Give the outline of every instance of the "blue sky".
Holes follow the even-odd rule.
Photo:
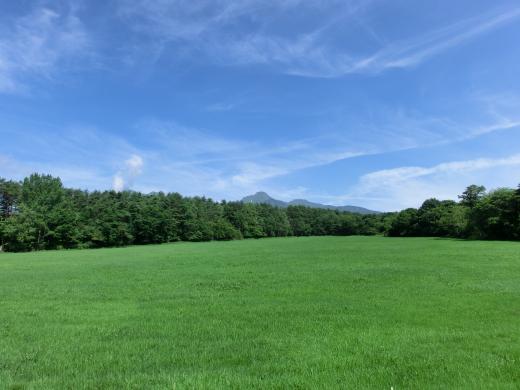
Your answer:
[[[162,190],[234,200],[263,189],[279,199],[303,198],[333,204],[352,204],[380,210],[391,210],[418,206],[426,198],[454,199],[470,183],[484,184],[489,189],[520,184],[520,4],[516,1],[461,0],[457,1],[367,0],[245,0],[241,1],[175,0],[21,1],[0,3],[0,177],[19,179],[35,171],[60,176],[66,186],[88,189],[132,189],[146,192]]]

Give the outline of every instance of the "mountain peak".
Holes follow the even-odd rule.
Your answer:
[[[279,207],[286,207],[285,202],[274,199],[265,192],[261,191],[259,191],[253,195],[247,196],[242,199],[242,202],[245,203],[264,204],[268,204]]]
[[[263,200],[267,200],[272,199],[266,192],[260,191],[258,192],[257,192],[253,195],[248,196],[242,199],[243,202],[245,202],[249,200],[254,200],[258,201]]]
[[[259,197],[268,198],[272,199],[270,195],[269,196],[266,192],[262,191],[259,191],[254,194],[255,197]]]
[[[247,196],[242,199],[242,203],[267,204],[278,207],[299,206],[304,206],[314,208],[328,209],[362,214],[375,214],[380,212],[367,209],[362,207],[346,205],[347,206],[337,206],[327,205],[316,203],[311,202],[304,199],[296,199],[289,202],[286,202],[279,200],[273,198],[264,191],[259,191],[253,195]]]

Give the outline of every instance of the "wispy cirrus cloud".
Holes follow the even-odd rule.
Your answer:
[[[135,50],[136,45],[144,51],[153,52],[150,57],[157,60],[169,50],[174,50],[176,58],[181,57],[208,62],[219,65],[241,65],[258,64],[284,66],[307,59],[308,62],[323,63],[328,52],[318,48],[324,44],[319,40],[329,29],[341,21],[348,19],[368,8],[375,1],[371,0],[352,0],[347,2],[336,0],[317,1],[291,0],[249,0],[238,2],[202,0],[194,3],[178,0],[151,2],[142,0],[131,1],[119,0],[118,14],[135,32],[134,38],[137,43],[132,45],[133,55],[140,55]],[[292,25],[296,30],[289,33],[274,34],[269,31],[279,30],[287,20],[297,17],[309,20],[309,15],[316,19],[302,26]]]
[[[0,31],[0,93],[26,93],[30,90],[26,81],[42,79],[48,80],[54,77],[58,69],[62,70],[76,58],[84,55],[89,44],[89,38],[82,22],[75,13],[73,7],[66,11],[58,11],[52,8],[43,6],[35,8],[27,15],[9,20]]]
[[[378,74],[388,69],[413,67],[445,51],[514,21],[520,16],[520,7],[475,16],[422,34],[414,38],[402,40],[389,40],[380,36],[370,24],[370,13],[377,1],[373,0],[359,0],[346,2],[330,0],[324,2],[295,0],[270,1],[248,0],[242,2],[165,0],[151,2],[143,0],[116,0],[115,14],[109,16],[123,21],[129,32],[127,40],[116,44],[121,60],[130,63],[143,60],[156,61],[170,53],[169,59],[180,58],[223,66],[263,65],[282,73],[307,77],[333,78],[355,73]],[[78,60],[93,56],[112,62],[112,55],[104,52],[101,46],[94,44],[90,32],[79,15],[77,6],[58,7],[48,3],[39,3],[26,15],[8,20],[0,31],[0,93],[27,93],[29,81],[50,79]],[[308,22],[294,25],[293,29],[286,31],[281,27],[294,15]],[[365,48],[353,50],[348,41],[364,36]],[[216,111],[231,109],[228,102],[207,108]]]
[[[267,187],[270,179],[290,174],[299,170],[328,164],[339,159],[354,157],[366,153],[355,149],[354,145],[338,144],[337,140],[326,137],[302,138],[281,143],[256,141],[252,142],[219,136],[207,130],[184,127],[173,121],[147,120],[140,123],[137,128],[151,135],[149,143],[140,145],[142,151],[147,150],[147,160],[162,177],[167,178],[168,182],[182,182],[183,186],[190,187],[190,193],[198,194],[192,190],[197,189],[204,194],[226,193],[235,198]]]
[[[136,127],[135,132],[146,134],[144,138],[132,139],[114,135],[110,136],[94,128],[84,127],[68,128],[63,131],[46,131],[45,135],[25,130],[5,133],[12,142],[24,138],[23,149],[8,148],[4,154],[5,163],[0,164],[0,176],[23,177],[35,170],[63,176],[67,185],[97,189],[134,189],[144,191],[177,191],[187,195],[204,195],[218,198],[235,199],[259,190],[266,190],[279,197],[295,193],[302,195],[304,190],[275,184],[274,180],[313,168],[324,167],[339,161],[437,145],[449,137],[454,143],[469,135],[478,136],[484,128],[489,131],[511,126],[511,120],[474,128],[458,126],[452,122],[440,120],[420,120],[401,114],[386,118],[388,129],[374,125],[365,138],[356,138],[349,132],[329,133],[321,136],[292,139],[281,143],[256,140],[248,142],[217,134],[208,130],[186,127],[171,121],[151,120],[141,121]],[[494,164],[503,167],[511,165],[512,160],[497,161],[479,160],[467,165],[455,163],[433,167],[414,167],[380,172],[364,177],[359,188],[364,189],[348,195],[367,206],[377,206],[374,200],[382,186],[387,185],[393,192],[406,187],[406,183],[421,181],[428,176],[436,176],[456,170],[470,172],[472,166],[482,170]],[[312,199],[336,203],[343,198],[329,198],[322,194],[308,194]],[[434,186],[417,184],[414,191],[432,192],[438,194]],[[403,196],[404,204],[420,197],[411,191],[408,198]],[[385,202],[399,202],[397,196],[385,196]],[[41,150],[37,155],[25,151]],[[467,182],[456,180],[457,186]],[[17,161],[9,153],[22,159]],[[53,166],[47,161],[55,161]],[[80,174],[74,176],[76,169]]]
[[[160,57],[168,47],[175,46],[178,54],[196,57],[224,66],[264,65],[278,70],[283,73],[307,77],[333,78],[355,73],[377,74],[389,69],[413,67],[441,53],[516,20],[520,15],[520,8],[511,8],[479,15],[436,29],[425,32],[413,38],[401,40],[388,40],[381,38],[369,24],[369,14],[374,1],[339,2],[335,1],[317,2],[288,1],[268,2],[251,0],[238,3],[204,1],[190,4],[180,1],[141,2],[120,2],[119,15],[135,24],[135,28],[141,37],[148,35],[152,36]],[[277,19],[272,15],[282,16],[290,13],[299,15],[315,13],[320,16],[320,24],[308,24],[295,29],[290,34],[274,33]],[[359,39],[359,34],[373,42],[360,52],[349,47],[348,39]],[[356,35],[346,33],[345,27],[357,26]]]
[[[238,107],[240,103],[232,102],[219,102],[208,105],[205,109],[210,112],[223,112],[230,111]]]
[[[172,177],[181,175],[182,179],[171,180],[190,184],[191,189],[197,188],[205,194],[228,194],[228,197],[236,198],[255,191],[268,189],[275,194],[289,193],[291,189],[278,188],[272,184],[273,179],[288,176],[307,169],[322,167],[341,161],[366,156],[373,156],[412,149],[433,147],[450,143],[463,142],[490,132],[515,128],[517,122],[510,118],[503,117],[494,122],[490,121],[485,125],[463,124],[440,118],[417,118],[401,112],[391,116],[385,115],[380,122],[372,124],[365,137],[353,136],[364,132],[332,132],[328,131],[326,135],[296,139],[280,144],[267,143],[259,141],[249,142],[218,136],[206,130],[187,128],[173,122],[153,120],[145,122],[146,133],[159,135],[153,139],[158,143],[150,148],[155,151],[149,157],[156,160],[151,164],[156,167],[164,167],[162,175]]]
[[[414,39],[387,43],[373,54],[366,56],[359,56],[326,44],[324,38],[326,30],[320,29],[291,39],[259,34],[254,34],[246,39],[233,42],[226,42],[226,47],[218,47],[217,51],[228,51],[228,56],[235,60],[237,64],[257,63],[272,64],[282,68],[283,72],[299,76],[332,78],[357,73],[377,74],[392,68],[406,68],[415,66],[432,57],[508,23],[512,22],[520,16],[520,7],[499,13],[488,14],[465,20],[456,23],[424,34]]]
[[[410,39],[390,40],[380,36],[370,24],[370,13],[379,2],[372,0],[341,1],[329,0],[324,2],[295,0],[270,1],[250,0],[236,2],[203,0],[196,2],[177,0],[145,1],[114,0],[117,6],[106,9],[115,13],[108,16],[123,21],[130,34],[124,42],[117,42],[111,50],[117,48],[121,60],[130,63],[129,56],[154,61],[170,52],[169,58],[181,58],[224,66],[262,65],[283,73],[308,77],[333,78],[355,73],[378,74],[389,69],[413,67],[445,51],[513,22],[520,17],[520,7],[510,8],[483,14],[426,32]],[[35,6],[25,16],[7,19],[0,31],[0,93],[23,93],[29,90],[29,81],[51,79],[78,60],[93,56],[106,59],[109,64],[113,55],[103,52],[102,45],[95,45],[74,1],[67,7],[60,7],[44,2]],[[292,17],[300,17],[306,23],[297,23],[288,31],[281,28]],[[209,106],[207,110],[224,111],[233,107],[229,102]],[[363,36],[364,48],[353,49],[348,42]]]
[[[389,68],[405,68],[414,66],[442,52],[502,26],[512,22],[520,17],[520,8],[514,8],[497,13],[491,13],[460,21],[456,23],[425,34],[414,39],[392,43],[383,48],[371,56],[358,60],[350,66],[346,67],[345,72],[349,73],[362,72],[372,72],[377,73]]]

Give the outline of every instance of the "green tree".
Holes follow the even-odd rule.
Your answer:
[[[465,189],[462,195],[459,195],[460,202],[465,206],[472,208],[476,206],[479,201],[484,197],[486,190],[485,186],[471,185]]]
[[[312,224],[308,207],[300,206],[289,206],[287,209],[287,215],[290,223],[292,234],[296,236],[309,236],[313,233]]]
[[[389,236],[418,236],[418,210],[413,208],[408,208],[398,213],[392,223],[389,231],[388,232]]]
[[[472,218],[472,223],[474,224],[477,234],[477,238],[492,239],[505,239],[509,240],[516,239],[520,239],[518,232],[518,214],[516,210],[516,206],[517,194],[515,190],[507,188],[500,188],[488,194],[479,201],[475,206]]]
[[[281,237],[289,235],[290,231],[290,227],[289,220],[286,213],[283,209],[266,204],[260,204],[255,206],[257,210],[258,217],[261,225],[262,232],[268,237]]]
[[[0,178],[0,218],[6,219],[11,216],[15,212],[21,193],[21,186],[19,182],[12,181],[8,181],[4,179]]]

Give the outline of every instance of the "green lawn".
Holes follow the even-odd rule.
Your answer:
[[[32,389],[131,388],[392,388],[520,388],[520,244],[508,242],[478,242],[432,239],[365,237],[320,237],[252,240],[228,242],[190,243],[94,250],[56,251],[22,254],[0,254],[0,388]]]

